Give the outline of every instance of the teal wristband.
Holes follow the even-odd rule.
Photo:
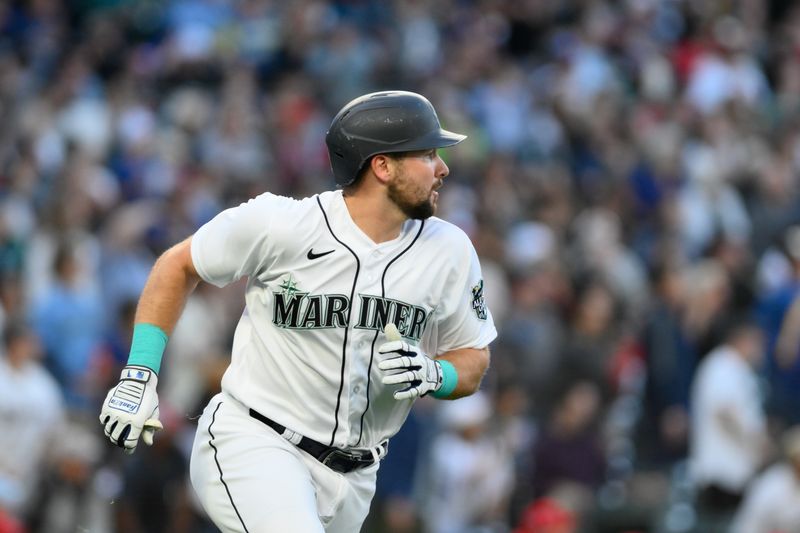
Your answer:
[[[458,380],[458,374],[453,364],[447,360],[441,359],[436,359],[437,362],[440,366],[442,374],[442,386],[436,391],[432,393],[433,397],[441,399],[450,396],[457,386]]]
[[[128,360],[128,365],[137,365],[149,368],[157,374],[160,369],[161,361],[168,339],[168,335],[160,328],[152,324],[144,323],[135,324],[133,334],[130,352]]]

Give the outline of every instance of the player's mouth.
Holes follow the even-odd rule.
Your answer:
[[[438,201],[439,194],[438,191],[442,186],[443,184],[442,180],[437,180],[433,186],[429,198],[430,202],[433,207],[436,208]]]

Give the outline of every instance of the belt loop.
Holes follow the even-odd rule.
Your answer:
[[[281,436],[288,441],[294,445],[299,445],[303,437],[299,434],[287,428],[285,428]]]
[[[383,441],[383,442],[374,447],[370,449],[374,462],[379,462],[382,458],[386,456],[388,452],[388,441]]]

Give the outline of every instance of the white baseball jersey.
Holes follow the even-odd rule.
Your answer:
[[[406,221],[398,238],[377,245],[352,221],[340,191],[330,191],[301,200],[265,194],[221,213],[195,233],[191,247],[193,263],[202,279],[220,287],[247,275],[246,307],[235,332],[231,363],[222,380],[222,390],[247,406],[298,433],[322,443],[338,447],[372,447],[397,433],[414,401],[396,401],[391,394],[400,386],[382,386],[377,366],[378,348],[386,340],[382,330],[387,323],[395,323],[403,337],[432,356],[458,348],[485,348],[497,335],[483,296],[483,283],[478,258],[468,237],[455,226],[437,218]]]

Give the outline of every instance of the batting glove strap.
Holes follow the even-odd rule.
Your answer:
[[[437,391],[442,387],[443,379],[443,372],[439,362],[429,357],[417,347],[402,341],[393,341],[383,344],[379,349],[379,353],[384,357],[377,366],[384,374],[381,381],[385,385],[400,385],[404,387],[394,392],[394,399],[399,400],[406,400],[424,396]]]
[[[433,397],[441,399],[450,397],[456,388],[458,383],[458,374],[454,365],[449,361],[442,359],[436,360],[440,367],[442,375],[442,384],[440,388],[432,393]]]
[[[119,383],[108,392],[100,414],[99,420],[103,426],[106,437],[114,444],[125,449],[129,454],[135,451],[140,435],[147,445],[152,444],[153,433],[163,427],[159,421],[158,397],[156,391],[158,377],[151,369],[141,366],[129,365],[124,368],[121,374]]]

